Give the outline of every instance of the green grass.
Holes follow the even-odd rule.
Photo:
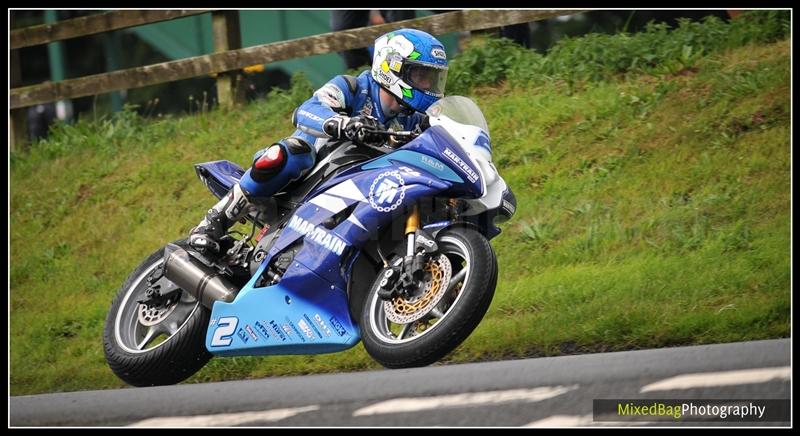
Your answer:
[[[445,361],[450,362],[788,337],[790,330],[790,44],[785,38],[736,40],[749,45],[707,48],[686,67],[619,71],[608,65],[606,74],[568,78],[557,71],[538,81],[504,76],[465,85],[454,71],[453,87],[475,98],[489,121],[498,167],[517,195],[519,210],[495,241],[501,275],[493,303],[479,328]],[[202,111],[190,117],[147,121],[128,111],[109,118],[62,126],[49,140],[11,158],[10,382],[12,395],[124,387],[104,364],[102,333],[106,312],[119,285],[144,257],[166,242],[184,236],[214,200],[194,175],[192,163],[225,158],[245,165],[257,149],[291,133],[290,112],[312,92],[307,83],[299,80],[292,89],[236,111]],[[215,358],[188,382],[378,368],[360,345],[346,352],[314,356]]]

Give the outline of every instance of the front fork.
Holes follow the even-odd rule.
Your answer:
[[[382,299],[389,300],[403,293],[409,296],[416,294],[419,287],[418,284],[423,275],[424,257],[421,253],[417,253],[417,243],[416,236],[417,232],[420,228],[420,218],[419,207],[415,204],[406,219],[405,233],[407,244],[406,252],[402,263],[397,266],[391,267],[384,272],[378,293]]]
[[[416,232],[420,225],[419,210],[418,205],[414,204],[411,212],[408,216],[406,220],[405,233],[407,240],[407,249],[406,256],[415,256],[415,236]]]
[[[424,265],[426,260],[426,256],[423,249],[417,245],[417,236],[420,232],[420,216],[418,204],[414,204],[411,211],[406,220],[405,233],[407,241],[407,249],[400,278],[401,285],[407,295],[412,297],[417,295],[423,287],[421,283],[424,277]]]

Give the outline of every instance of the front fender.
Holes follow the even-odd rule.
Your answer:
[[[479,226],[472,222],[467,221],[459,219],[460,220],[445,221],[441,221],[425,225],[422,229],[430,234],[435,238],[440,233],[445,230],[455,227],[467,227],[472,229],[480,233],[485,235],[484,230]]]

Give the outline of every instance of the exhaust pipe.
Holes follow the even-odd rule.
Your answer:
[[[170,243],[165,250],[164,271],[164,276],[200,301],[203,306],[212,309],[214,301],[232,302],[240,289],[228,282],[225,277],[212,268],[205,265],[190,255],[185,249]]]

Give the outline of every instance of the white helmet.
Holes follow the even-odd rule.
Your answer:
[[[400,29],[379,37],[375,43],[371,76],[378,84],[396,97],[402,104],[419,112],[425,112],[429,106],[439,100],[444,94],[448,65],[444,47],[436,38],[424,32],[414,29]]]

